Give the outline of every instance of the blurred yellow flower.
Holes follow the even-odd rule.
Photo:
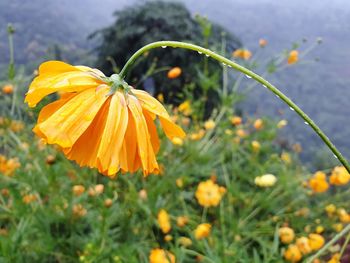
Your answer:
[[[232,54],[232,56],[236,58],[240,58],[245,60],[249,60],[251,58],[252,54],[249,50],[245,49],[239,49],[235,50]]]
[[[254,153],[255,152],[256,153],[260,151],[261,146],[259,142],[254,140],[254,141],[251,142],[251,145]]]
[[[349,223],[350,221],[350,216],[346,211],[345,209],[338,209],[337,214],[338,212],[339,220],[343,223]]]
[[[342,231],[344,227],[342,223],[336,223],[338,224],[334,224],[332,225],[333,229],[337,232],[341,232]]]
[[[281,156],[281,160],[286,164],[288,165],[291,164],[292,160],[292,159],[289,153],[285,152],[282,152]]]
[[[2,87],[2,92],[5,94],[12,94],[14,90],[14,86],[11,84],[7,84]]]
[[[167,75],[169,79],[173,79],[179,77],[181,75],[182,71],[180,67],[175,67],[171,69],[170,69],[167,74]]]
[[[317,226],[315,230],[316,233],[319,234],[323,233],[324,231],[324,227],[322,226]]]
[[[309,243],[310,246],[313,251],[316,251],[320,249],[325,243],[325,239],[321,235],[314,233],[310,233],[308,237]]]
[[[287,250],[285,251],[284,256],[286,260],[293,263],[298,262],[302,259],[302,254],[298,247],[295,245],[289,245]]]
[[[309,239],[306,237],[301,237],[297,239],[296,240],[296,244],[300,252],[304,255],[309,254],[312,250],[309,243]]]
[[[186,237],[179,237],[178,241],[181,246],[188,247],[192,245],[192,240],[190,238]]]
[[[264,127],[264,123],[262,119],[259,119],[255,120],[255,121],[253,125],[256,130],[260,130]]]
[[[298,61],[298,57],[299,53],[297,50],[294,50],[290,51],[288,59],[288,64],[293,64],[297,62]]]
[[[209,180],[199,183],[199,184],[195,194],[199,204],[204,207],[206,207],[217,206],[220,202],[224,193],[223,192],[222,188],[211,180]]]
[[[336,185],[343,185],[347,184],[350,180],[350,175],[345,168],[346,167],[340,166],[338,166],[334,168],[329,179],[331,184]]]
[[[165,234],[164,240],[167,242],[169,242],[173,240],[173,239],[172,235],[167,234],[166,236]]]
[[[183,179],[181,178],[177,178],[175,182],[177,186],[177,187],[182,188],[184,184],[183,181]]]
[[[179,227],[183,227],[187,224],[189,220],[187,216],[178,216],[176,222],[177,220],[177,226]]]
[[[246,131],[243,129],[237,129],[236,131],[236,135],[240,138],[245,138],[247,135]]]
[[[175,263],[176,261],[176,259],[174,255],[168,251],[158,248],[154,249],[152,249],[149,256],[149,262],[152,263]]]
[[[259,39],[259,46],[261,47],[265,47],[267,44],[267,40],[265,39]]]
[[[254,182],[257,186],[262,187],[270,187],[274,185],[277,181],[277,177],[271,174],[264,174],[266,175],[259,176],[255,178]]]
[[[340,263],[341,256],[340,253],[335,253],[337,254],[332,255],[331,259],[326,262],[328,263]]]
[[[113,200],[109,198],[108,198],[104,200],[104,206],[108,208],[112,206],[113,204]]]
[[[80,204],[75,204],[73,207],[73,215],[77,217],[82,217],[86,215],[87,214],[87,210]]]
[[[164,95],[161,93],[157,95],[157,99],[161,102],[163,103],[164,101]]]
[[[317,193],[321,193],[327,191],[329,187],[329,185],[326,178],[326,174],[324,172],[318,171],[313,176],[309,181],[309,186],[312,190],[313,192]]]
[[[330,204],[325,207],[325,211],[326,211],[328,215],[334,214],[336,211],[336,206],[334,204]]]
[[[27,194],[23,196],[22,199],[23,203],[28,204],[33,202],[37,200],[37,196],[33,194]]]
[[[204,129],[200,129],[198,132],[194,133],[193,132],[190,136],[190,139],[196,141],[202,139],[205,134],[205,130]]]
[[[21,165],[17,158],[13,158],[7,159],[6,156],[0,154],[0,173],[1,173],[6,176],[13,176],[16,169],[20,167]]]
[[[85,187],[82,185],[74,185],[72,190],[74,195],[77,196],[78,196],[82,195],[85,191]]]
[[[158,222],[159,226],[164,234],[166,234],[170,232],[171,228],[170,218],[169,215],[166,210],[162,209],[161,209],[158,214],[157,219],[158,217]]]
[[[183,115],[188,116],[192,113],[191,102],[188,100],[185,101],[178,106],[178,111],[182,113]]]
[[[232,116],[230,120],[233,125],[237,126],[242,124],[242,118],[238,116]]]
[[[16,133],[17,132],[19,132],[23,130],[24,128],[24,123],[21,121],[16,120],[12,120],[10,126],[10,130],[11,130]]]
[[[277,124],[277,128],[281,129],[287,126],[288,122],[287,120],[280,120]]]
[[[210,119],[211,120],[207,120],[204,124],[205,129],[208,130],[214,129],[216,125],[214,121]]]
[[[176,137],[185,138],[183,130],[172,121],[166,110],[160,102],[144,91],[135,89],[120,80],[118,74],[108,78],[99,70],[83,66],[74,66],[58,61],[49,61],[42,64],[39,69],[39,74],[32,82],[26,95],[25,100],[30,107],[35,107],[45,96],[57,92],[65,92],[60,99],[45,106],[40,112],[37,124],[33,130],[36,134],[50,144],[56,144],[61,149],[68,159],[75,160],[79,165],[98,169],[100,173],[114,177],[119,171],[133,173],[141,168],[145,177],[152,172],[157,174],[159,170],[156,155],[160,146],[156,127],[153,121],[158,117],[165,133],[169,139]],[[119,85],[120,89],[114,90],[113,85]]]
[[[140,199],[143,200],[147,200],[148,196],[147,191],[145,189],[141,189],[138,194]]]
[[[183,139],[178,137],[173,137],[175,138],[172,138],[171,142],[175,145],[180,146],[184,145],[183,144]]]
[[[208,223],[201,223],[203,224],[199,224],[194,231],[195,238],[198,240],[208,237],[210,235],[211,229],[212,226]]]
[[[287,244],[291,243],[294,239],[295,238],[295,234],[293,229],[288,227],[283,227],[279,228],[279,237],[281,241],[283,244]]]

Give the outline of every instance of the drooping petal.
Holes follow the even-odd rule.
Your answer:
[[[159,150],[160,146],[160,142],[157,131],[156,125],[154,124],[154,120],[148,112],[144,110],[143,113],[143,114],[145,118],[150,136],[151,143],[155,154],[157,154]]]
[[[119,157],[120,151],[122,147],[125,134],[127,128],[128,120],[128,110],[125,99],[123,94],[117,91],[112,97],[107,117],[106,125],[105,125],[98,152],[97,157],[99,164],[103,171],[107,171],[107,175],[114,175],[119,171],[120,167],[120,162]]]
[[[108,98],[99,111],[96,115],[93,121],[86,131],[81,135],[71,148],[62,149],[68,159],[76,161],[80,166],[87,166],[91,168],[98,167],[97,158],[98,151],[105,126],[107,118],[106,118],[110,106],[111,98]],[[99,172],[103,173],[102,168]]]
[[[30,107],[34,107],[44,97],[50,94],[58,91],[69,92],[78,92],[87,89],[91,88],[95,88],[100,85],[104,83],[98,76],[99,76],[95,70],[87,67],[82,68],[73,66],[59,61],[50,61],[42,64],[39,68],[39,74],[33,81],[30,86],[25,98],[25,102],[27,102]]]
[[[43,122],[38,124],[35,128],[44,134],[49,144],[57,144],[63,148],[70,148],[75,142],[88,127],[103,104],[106,101],[109,88],[106,86],[97,90],[93,89],[89,89],[81,92],[68,101],[47,119]]]
[[[159,173],[159,167],[155,157],[155,154],[152,147],[150,137],[148,130],[146,121],[144,116],[142,112],[142,108],[137,98],[131,95],[129,98],[129,102],[128,106],[131,113],[131,117],[134,119],[135,123],[138,153],[140,158],[144,175],[145,176],[151,173]]]
[[[175,124],[171,119],[166,110],[161,103],[151,96],[146,92],[141,90],[132,89],[132,91],[136,96],[142,103],[141,104],[143,109],[153,114],[156,114],[159,118],[163,129],[166,135],[169,139],[173,139],[175,137],[184,138],[186,135],[182,128]]]

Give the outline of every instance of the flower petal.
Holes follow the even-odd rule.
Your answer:
[[[164,131],[166,135],[169,139],[173,139],[175,137],[184,138],[186,135],[182,128],[175,124],[171,119],[166,110],[160,102],[151,96],[146,92],[141,90],[132,89],[132,91],[136,96],[142,103],[142,108],[149,112],[157,115],[160,119],[161,124]]]
[[[36,127],[46,137],[49,144],[57,144],[63,148],[70,148],[75,142],[88,127],[101,107],[108,97],[106,96],[109,89],[107,86],[96,91],[93,89],[89,89],[79,93],[67,102],[48,118],[43,122],[38,124]]]

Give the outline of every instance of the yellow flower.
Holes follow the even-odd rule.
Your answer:
[[[313,233],[312,233],[308,235],[309,239],[309,244],[312,250],[315,251],[320,249],[325,244],[325,240],[321,235]]]
[[[104,200],[104,206],[108,208],[112,206],[113,204],[113,200],[109,198],[108,198]]]
[[[184,183],[182,178],[177,178],[175,182],[176,182],[177,187],[182,188],[184,184]]]
[[[252,54],[249,50],[245,49],[239,49],[235,50],[232,54],[232,56],[236,58],[240,58],[245,60],[249,60],[251,58]]]
[[[4,94],[12,94],[14,90],[14,86],[10,84],[7,84],[3,86],[2,91]]]
[[[277,123],[277,128],[281,129],[285,127],[285,125],[286,127],[288,123],[287,120],[282,120]]]
[[[299,53],[297,50],[294,50],[290,51],[288,59],[288,64],[293,64],[297,62],[298,61],[298,57]]]
[[[302,258],[302,254],[296,245],[289,245],[287,250],[285,251],[284,256],[287,261],[292,262],[299,262]]]
[[[262,187],[270,187],[274,185],[277,181],[277,177],[271,174],[266,174],[261,176],[256,177],[254,181],[257,186]]]
[[[175,67],[171,69],[170,69],[167,74],[167,75],[169,79],[173,79],[179,77],[181,75],[182,71],[180,67]]]
[[[170,218],[166,210],[162,209],[161,209],[158,214],[157,219],[158,217],[158,222],[159,226],[164,234],[168,234],[166,233],[170,232],[171,228]]]
[[[333,224],[332,226],[336,232],[338,232],[342,231],[344,226],[342,225],[344,224],[338,223],[337,224]]]
[[[198,132],[190,134],[190,139],[196,141],[200,140],[201,139],[202,139],[205,134],[205,130],[204,129],[200,129]]]
[[[183,145],[183,139],[179,137],[174,137],[171,141],[173,144],[179,146]]]
[[[333,257],[328,261],[326,262],[329,263],[340,263],[340,259],[341,259],[340,253],[337,253],[331,256]]]
[[[215,184],[212,180],[208,180],[200,183],[199,184],[195,194],[199,204],[204,207],[206,207],[217,206],[220,202],[223,195],[223,193],[222,189],[220,189],[219,185]]]
[[[259,152],[261,147],[260,143],[259,142],[254,140],[254,141],[251,142],[251,147],[252,145],[253,152]]]
[[[321,193],[327,191],[329,187],[329,185],[326,179],[326,174],[320,171],[317,171],[309,181],[309,186],[312,190],[313,192],[317,193]]]
[[[242,124],[242,118],[238,116],[233,116],[230,120],[233,125],[237,126],[241,124]]]
[[[141,189],[138,194],[140,199],[143,200],[147,200],[148,196],[147,191],[145,189]]]
[[[325,207],[325,211],[326,211],[328,215],[330,215],[336,212],[336,206],[334,204],[330,204]]]
[[[282,243],[284,244],[288,244],[292,242],[294,240],[295,236],[294,230],[288,227],[281,227],[279,230],[279,237]]]
[[[179,237],[178,241],[181,246],[188,247],[192,245],[192,240],[190,238],[184,237]]]
[[[350,221],[350,216],[346,211],[345,209],[339,209],[338,211],[338,215],[341,222],[344,223],[349,223]]]
[[[281,159],[284,163],[288,165],[289,164],[291,164],[292,160],[290,154],[285,152],[284,151],[281,155]]]
[[[296,244],[300,252],[304,255],[305,255],[311,252],[312,250],[312,248],[310,246],[309,241],[307,237],[301,237],[296,240]]]
[[[211,120],[207,120],[204,124],[205,129],[208,130],[214,129],[216,125],[214,121],[210,119]]]
[[[10,125],[10,129],[14,132],[18,132],[23,130],[24,128],[24,123],[22,121],[12,120]]]
[[[27,194],[25,195],[24,195],[22,199],[23,203],[28,204],[33,202],[37,200],[37,196],[33,194]]]
[[[262,119],[259,119],[255,120],[255,121],[253,125],[256,130],[260,130],[264,127],[264,123]]]
[[[149,256],[149,262],[152,263],[175,263],[176,261],[176,259],[174,255],[168,251],[158,248],[154,249],[152,249]]]
[[[259,42],[259,46],[261,47],[265,47],[267,44],[267,40],[265,39],[260,39]]]
[[[243,138],[247,136],[247,134],[245,130],[243,129],[237,129],[236,134],[239,138]]]
[[[322,226],[318,226],[317,225],[316,230],[315,232],[319,234],[324,232],[324,227]]]
[[[42,64],[39,69],[39,75],[32,82],[25,99],[29,106],[33,107],[46,96],[55,92],[67,92],[60,99],[45,106],[41,111],[38,118],[38,122],[33,131],[48,143],[58,145],[68,159],[74,160],[80,165],[98,169],[100,173],[113,177],[118,171],[127,172],[134,172],[142,168],[144,176],[152,173],[159,173],[159,167],[155,156],[159,149],[160,143],[154,121],[157,115],[166,135],[171,139],[175,137],[183,138],[185,134],[182,129],[172,122],[167,112],[160,102],[144,91],[135,89],[120,80],[118,90],[113,93],[110,86],[118,83],[118,75],[107,78],[98,70],[82,66],[74,66],[58,61],[50,61]]]
[[[176,222],[177,220],[177,226],[179,227],[183,227],[187,224],[189,220],[187,216],[178,216]]]
[[[187,100],[183,102],[178,106],[178,111],[185,115],[185,116],[189,116],[192,112],[191,103],[189,100]]]
[[[198,240],[205,238],[209,236],[211,231],[211,225],[208,223],[202,223],[197,226],[194,232],[195,238]]]
[[[85,191],[85,187],[82,185],[75,185],[72,190],[74,195],[77,196],[78,196],[82,195]]]
[[[334,185],[343,185],[347,184],[350,180],[350,175],[347,171],[345,167],[341,166],[338,166],[334,168],[329,179],[330,179],[330,183]]]
[[[167,242],[169,242],[173,240],[173,237],[172,236],[168,234],[169,235],[165,235],[164,240]]]

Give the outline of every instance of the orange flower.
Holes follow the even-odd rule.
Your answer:
[[[255,121],[253,125],[256,130],[260,130],[264,127],[264,123],[262,119],[259,119],[255,120]]]
[[[169,70],[167,75],[169,79],[173,79],[179,77],[181,75],[182,71],[180,67],[176,67],[172,68],[171,70]]]
[[[279,230],[279,235],[280,239],[283,244],[287,244],[291,243],[294,239],[295,235],[294,230],[288,227],[281,227]]]
[[[293,50],[289,53],[288,62],[287,60],[288,64],[293,64],[297,62],[298,61],[298,57],[299,53],[297,50]]]
[[[4,94],[12,94],[14,90],[14,89],[13,85],[9,84],[5,84],[7,85],[3,86],[2,90]]]
[[[66,92],[60,99],[45,106],[40,112],[37,125],[32,130],[49,144],[57,144],[61,149],[68,159],[74,160],[81,166],[87,166],[98,169],[100,173],[113,177],[118,171],[127,172],[134,172],[142,168],[144,176],[159,172],[159,167],[155,156],[159,149],[160,143],[154,122],[157,116],[168,138],[178,137],[182,138],[186,135],[181,128],[172,122],[167,112],[160,102],[144,91],[135,89],[130,86],[117,75],[107,78],[99,70],[81,66],[74,66],[58,61],[50,61],[42,64],[39,69],[39,75],[31,84],[25,100],[32,108],[46,96],[55,92]]]
[[[312,233],[313,234],[309,234],[309,239],[308,237],[309,243],[309,244],[312,250],[316,251],[320,249],[325,244],[325,240],[321,235]]]
[[[204,207],[213,207],[217,206],[220,202],[225,191],[222,189],[226,189],[220,187],[211,180],[209,180],[199,183],[197,190],[195,194],[196,198],[197,199],[199,204]]]
[[[230,120],[232,124],[236,126],[242,124],[242,118],[238,116],[233,116]]]
[[[319,171],[314,174],[314,175],[309,181],[309,186],[312,190],[313,192],[317,193],[321,193],[327,191],[329,187],[328,183],[326,179],[326,174],[320,171]]]
[[[176,260],[174,255],[168,251],[158,248],[156,249],[152,249],[149,256],[149,262],[152,263],[175,263]]]
[[[299,262],[301,260],[302,256],[301,252],[296,245],[289,245],[288,249],[285,251],[284,256],[287,261],[292,262]]]
[[[334,168],[329,179],[330,179],[330,183],[334,185],[343,185],[347,184],[350,180],[350,175],[345,168],[346,167],[340,166]]]
[[[240,58],[245,60],[249,60],[251,58],[252,54],[249,50],[245,49],[239,49],[235,50],[232,54],[232,56],[236,58]]]
[[[267,44],[267,40],[265,39],[260,39],[259,42],[259,46],[261,47],[265,47]]]

